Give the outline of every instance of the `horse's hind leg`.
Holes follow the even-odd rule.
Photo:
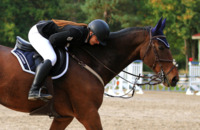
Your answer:
[[[70,124],[74,117],[67,117],[63,118],[54,118],[54,119],[51,125],[50,130],[63,130]]]

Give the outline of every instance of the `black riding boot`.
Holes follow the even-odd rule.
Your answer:
[[[52,67],[51,62],[50,60],[46,60],[44,61],[37,66],[35,77],[32,84],[30,91],[29,90],[28,100],[36,100],[40,98],[51,99],[52,97],[53,96],[49,94],[45,94],[41,93],[40,89],[42,85],[42,84],[47,77]]]

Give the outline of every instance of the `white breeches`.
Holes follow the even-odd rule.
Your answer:
[[[52,64],[52,66],[54,66],[57,60],[57,57],[53,48],[51,44],[48,39],[47,39],[44,37],[39,33],[37,28],[36,25],[32,27],[29,32],[28,37],[30,43],[38,53],[42,56],[44,60],[50,60]]]

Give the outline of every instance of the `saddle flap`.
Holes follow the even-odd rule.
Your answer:
[[[55,51],[57,56],[57,61],[55,65],[54,66],[51,71],[51,75],[59,75],[57,74],[61,73],[61,70],[62,72],[64,68],[62,67],[65,67],[66,59],[66,52],[64,48],[54,48]]]

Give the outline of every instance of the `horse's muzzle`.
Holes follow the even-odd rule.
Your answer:
[[[176,76],[172,78],[171,82],[171,86],[174,86],[172,87],[176,86],[177,82],[179,81],[179,77],[177,76]]]
[[[174,76],[171,80],[167,80],[167,78],[165,78],[163,84],[167,87],[171,87],[169,86],[175,87],[178,81],[179,81],[179,77],[178,76]]]

